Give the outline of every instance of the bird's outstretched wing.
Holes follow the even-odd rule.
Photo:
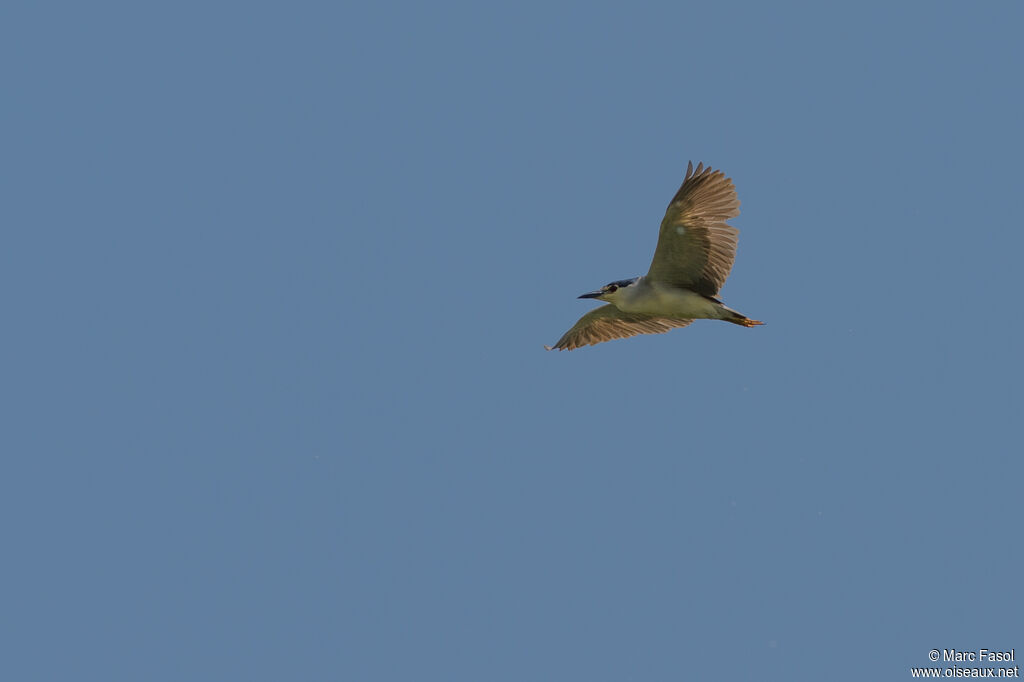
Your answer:
[[[664,333],[674,328],[686,327],[693,319],[677,319],[622,312],[612,304],[606,304],[587,313],[552,347],[544,346],[548,350],[569,350],[610,340],[644,334]]]
[[[732,181],[721,172],[699,164],[695,171],[690,161],[683,184],[669,205],[660,228],[658,243],[647,279],[689,289],[706,296],[715,296],[729,274],[734,260],[739,230],[726,223],[727,219],[739,215],[740,204]]]

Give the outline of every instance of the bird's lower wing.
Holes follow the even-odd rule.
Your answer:
[[[569,350],[620,338],[625,338],[641,334],[663,333],[675,328],[685,327],[691,323],[693,319],[679,319],[627,313],[610,304],[606,304],[584,315],[553,347],[545,346],[546,350]]]

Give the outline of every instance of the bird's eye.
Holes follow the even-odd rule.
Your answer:
[[[612,293],[616,291],[618,287],[615,285],[609,285],[609,286],[605,288],[608,293]]]

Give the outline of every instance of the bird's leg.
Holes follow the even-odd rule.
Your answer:
[[[764,322],[745,317],[746,316],[738,315],[735,317],[726,318],[726,321],[746,327],[752,327],[764,325]]]

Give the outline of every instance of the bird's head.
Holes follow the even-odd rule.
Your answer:
[[[639,281],[640,277],[630,279],[622,280],[609,283],[599,290],[580,295],[578,298],[582,299],[591,298],[613,303],[622,295],[623,290],[635,285]]]

